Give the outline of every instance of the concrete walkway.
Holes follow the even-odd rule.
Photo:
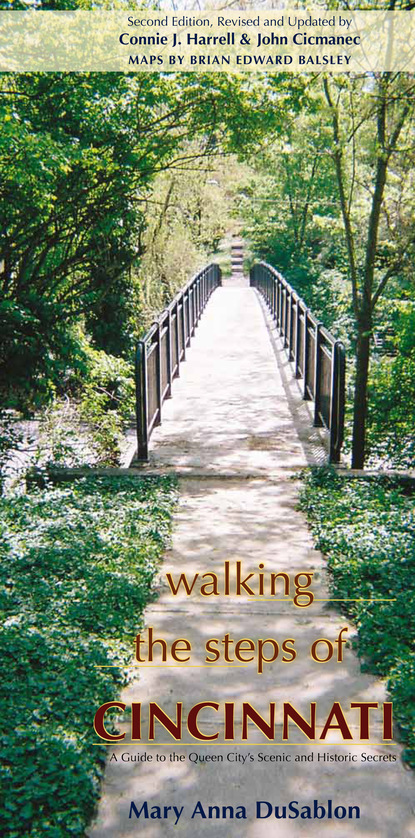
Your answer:
[[[347,622],[328,604],[323,559],[313,546],[304,518],[297,509],[298,484],[291,477],[303,465],[324,460],[324,434],[311,429],[310,416],[284,356],[275,345],[260,299],[240,276],[215,292],[205,311],[170,401],[164,405],[163,425],[154,432],[149,470],[174,471],[180,475],[180,499],[172,544],[160,576],[160,599],[146,610],[147,626],[171,644],[177,637],[190,640],[193,653],[188,665],[142,666],[139,680],[124,691],[123,702],[142,702],[144,723],[141,743],[131,744],[130,724],[123,725],[126,744],[108,747],[109,760],[97,821],[88,834],[93,838],[122,838],[134,835],[151,838],[171,835],[258,838],[273,836],[415,836],[413,775],[402,767],[399,745],[382,743],[381,715],[374,710],[369,740],[359,744],[358,714],[349,708],[352,701],[385,701],[384,685],[361,671],[352,649],[345,649],[344,662],[315,663],[310,656],[310,644],[321,636],[334,641]],[[317,600],[309,608],[296,608],[288,597],[223,595],[224,564],[229,561],[232,575],[239,560],[243,575],[284,571],[292,578],[301,571],[315,573],[311,587]],[[204,646],[210,637],[221,641],[227,633],[233,640],[273,638],[281,645],[286,638],[295,638],[296,660],[283,663],[282,653],[258,675],[255,663],[206,664]],[[310,702],[317,702],[318,737],[334,701],[341,701],[354,741],[344,744],[338,731],[331,731],[322,744],[311,744],[303,733],[291,724],[288,741],[282,742],[282,702],[289,702],[307,719],[310,715]],[[360,820],[281,818],[256,818],[257,800],[283,807],[294,801],[312,808],[316,799],[323,806],[360,806]],[[207,744],[192,738],[185,723],[189,709],[199,701],[234,702],[237,720],[234,740],[224,741],[223,713],[204,709],[199,724],[206,736],[219,732],[219,738]],[[174,719],[177,702],[184,702],[183,744],[175,744],[158,723],[158,744],[149,743],[145,711],[152,700]],[[216,573],[222,586],[220,596],[201,596],[197,585],[193,594],[173,596],[165,575]],[[243,743],[239,716],[242,702],[248,702],[267,719],[270,701],[277,704],[276,743],[270,744],[251,722],[247,742]],[[233,806],[235,818],[208,818],[208,806]],[[146,802],[149,816],[129,817],[131,800],[139,811]],[[176,824],[170,807],[185,807]],[[200,800],[205,814],[192,815]],[[145,754],[153,760],[138,761]]]

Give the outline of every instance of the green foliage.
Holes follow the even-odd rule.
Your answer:
[[[123,436],[134,415],[135,401],[135,391],[133,371],[130,365],[124,360],[93,349],[84,340],[83,345],[85,364],[84,380],[74,374],[72,381],[72,397],[57,398],[48,408],[44,409],[39,425],[39,440],[36,457],[38,465],[80,466],[85,465],[114,466],[119,464]]]
[[[339,267],[342,256],[341,229],[338,220],[337,194],[333,169],[326,149],[330,141],[328,130],[315,101],[309,101],[297,119],[288,121],[282,137],[275,137],[264,152],[253,160],[255,175],[245,192],[246,198],[241,207],[249,237],[256,255],[275,264],[301,292],[312,281],[324,267]]]
[[[406,304],[394,304],[389,322],[394,333],[390,347],[396,351],[395,356],[385,356],[375,359],[372,364],[369,385],[368,447],[371,461],[392,468],[412,468],[415,462],[415,417],[411,407],[415,401],[415,309],[412,303]]]
[[[380,380],[368,383],[368,371],[371,348],[370,339],[374,326],[385,323],[385,299],[400,301],[413,297],[413,273],[414,163],[412,138],[414,113],[412,81],[406,74],[393,75],[385,73],[372,78],[356,75],[322,76],[309,82],[296,119],[288,119],[282,132],[253,163],[255,174],[241,209],[254,256],[268,260],[281,271],[325,325],[344,341],[352,362],[348,367],[354,389],[353,404],[352,460],[355,467],[362,467],[367,454],[366,423],[368,400],[370,411],[368,444],[373,455],[400,465],[413,461],[413,426],[404,419],[400,405],[413,393],[411,364],[396,362],[393,375],[385,363],[373,370]]]
[[[134,655],[132,641],[141,625],[143,607],[153,595],[152,586],[161,553],[169,535],[174,486],[170,479],[84,479],[64,488],[49,488],[18,497],[0,499],[2,595],[0,601],[4,627],[1,639],[1,784],[5,802],[0,815],[0,831],[9,838],[29,838],[83,836],[96,801],[104,765],[105,749],[94,747],[93,714],[103,702],[116,699],[128,676],[127,668]],[[115,667],[99,668],[110,663]]]
[[[0,285],[4,302],[0,310],[3,375],[0,386],[6,405],[31,410],[50,399],[76,357],[70,329],[83,318],[96,346],[116,355],[130,353],[132,333],[130,319],[134,311],[134,285],[130,278],[143,253],[142,235],[147,225],[147,200],[151,197],[153,180],[160,171],[189,169],[224,152],[254,147],[262,133],[281,120],[280,108],[263,109],[263,81],[253,85],[248,80],[227,74],[85,73],[3,74],[0,84],[0,116],[3,128],[0,137],[0,195],[4,214],[0,242]],[[192,228],[193,240],[203,248],[217,239],[219,232],[211,208],[209,224],[200,226],[201,190],[196,190],[193,202],[188,188],[185,223]],[[156,278],[163,285],[163,274]]]
[[[415,565],[415,497],[405,493],[398,484],[379,479],[368,481],[346,481],[330,469],[316,469],[308,473],[302,490],[301,503],[308,516],[318,549],[325,553],[330,571],[331,592],[334,598],[390,599],[374,604],[366,602],[343,603],[342,608],[354,619],[359,631],[359,654],[367,667],[389,680],[388,684],[394,704],[395,717],[399,723],[402,739],[406,746],[404,758],[415,768],[415,720],[413,706],[407,702],[415,695],[415,594],[413,584]]]
[[[2,341],[0,347],[0,392],[7,407],[29,413],[52,400],[56,392],[67,386],[73,370],[77,368],[78,374],[83,374],[85,367],[85,356],[76,331],[61,320],[62,310],[30,293],[24,301],[15,302],[6,299],[0,302],[0,322],[2,330]]]
[[[275,139],[263,155],[253,161],[255,175],[244,189],[240,209],[243,219],[245,232],[250,242],[252,260],[263,259],[276,267],[306,302],[315,315],[344,343],[349,353],[353,347],[354,333],[350,289],[347,279],[346,256],[341,225],[334,172],[328,151],[331,142],[327,124],[322,118],[320,107],[313,99],[297,118],[289,123],[283,137]]]
[[[16,427],[16,423],[10,413],[0,410],[0,495],[4,471],[11,451],[17,449],[22,441],[22,434]]]
[[[413,768],[415,764],[415,655],[413,654],[402,658],[398,658],[396,664],[391,670],[388,685],[389,691],[394,704],[394,714],[402,733],[402,738],[406,745],[405,757]]]
[[[229,191],[232,174],[228,171],[236,166],[234,159],[225,163],[215,160],[205,160],[202,155],[202,144],[194,142],[187,149],[189,154],[201,154],[200,159],[193,162],[191,171],[172,171],[160,173],[154,180],[152,192],[148,199],[146,212],[147,228],[141,238],[142,254],[139,267],[133,274],[134,294],[132,329],[136,336],[145,332],[154,318],[172,299],[179,288],[183,287],[191,275],[212,259],[210,255],[217,247],[227,228],[232,201]]]
[[[132,368],[125,360],[104,353],[90,350],[89,355],[91,364],[89,377],[83,389],[80,405],[80,419],[86,422],[93,441],[97,462],[101,464],[112,465],[118,464],[120,451],[119,444],[125,427],[134,414],[135,400],[135,388]]]

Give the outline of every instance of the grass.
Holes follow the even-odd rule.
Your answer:
[[[359,634],[358,652],[362,661],[362,667],[388,679],[387,685],[394,707],[394,716],[399,725],[401,739],[405,746],[402,758],[415,769],[415,590],[413,582],[415,567],[415,496],[407,494],[398,484],[379,479],[368,481],[346,481],[330,469],[315,469],[307,473],[301,495],[301,505],[308,517],[315,539],[316,547],[325,553],[330,571],[331,591],[334,597],[386,598],[396,601],[371,603],[344,603],[344,611],[355,621]]]
[[[2,588],[1,685],[1,787],[5,802],[0,811],[0,831],[10,838],[29,838],[83,836],[97,800],[106,750],[94,747],[93,714],[103,702],[116,699],[127,678],[127,666],[133,655],[132,641],[142,624],[142,611],[153,594],[153,580],[169,534],[175,489],[171,479],[87,478],[61,488],[52,487],[13,498],[0,497],[1,563]],[[118,664],[112,669],[98,669],[96,664]]]

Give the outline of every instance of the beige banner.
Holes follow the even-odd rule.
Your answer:
[[[350,13],[315,10],[284,9],[278,10],[242,12],[174,13],[78,11],[72,12],[51,12],[30,10],[23,12],[0,12],[0,70],[17,72],[38,71],[129,71],[246,72],[258,71],[275,72],[344,72],[415,71],[415,12],[384,12],[374,11]]]

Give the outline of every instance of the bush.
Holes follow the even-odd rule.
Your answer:
[[[103,703],[118,698],[121,685],[128,680],[128,666],[133,657],[132,639],[141,628],[143,607],[153,596],[153,582],[161,553],[169,535],[174,486],[170,479],[88,478],[64,488],[52,488],[13,498],[0,498],[0,526],[2,537],[2,594],[0,599],[4,628],[1,640],[1,767],[0,778],[5,804],[0,813],[0,830],[10,838],[29,838],[83,836],[96,802],[105,759],[105,748],[92,747],[95,737],[92,724],[95,710]],[[109,663],[116,665],[110,668],[98,668]]]
[[[380,463],[390,468],[412,468],[415,462],[415,422],[413,412],[410,408],[415,398],[415,344],[414,340],[415,324],[415,307],[411,304],[399,303],[392,307],[392,312],[389,316],[389,323],[394,334],[393,347],[397,354],[393,357],[389,356],[375,357],[372,363],[369,385],[369,407],[367,437],[369,454],[373,463]]]
[[[404,758],[415,768],[415,714],[408,698],[415,696],[415,593],[412,582],[415,565],[415,498],[405,493],[399,485],[380,479],[346,482],[331,469],[319,469],[308,472],[301,495],[301,504],[308,516],[316,542],[316,547],[326,554],[329,569],[332,596],[338,598],[390,599],[374,604],[367,602],[342,602],[342,609],[356,621],[359,633],[359,654],[365,667],[388,679],[388,684],[394,704],[394,710],[406,748]]]
[[[37,460],[40,465],[51,463],[62,466],[94,465],[105,466],[118,466],[124,432],[134,415],[135,397],[134,381],[132,367],[124,360],[93,349],[86,345],[85,350],[87,355],[88,365],[85,379],[75,387],[73,398],[57,398],[50,407],[44,410],[40,424],[39,441]]]
[[[14,417],[12,413],[0,409],[0,494],[1,494],[5,473],[11,452],[18,450],[22,440],[22,434],[18,427]]]
[[[98,464],[118,465],[120,450],[119,444],[125,427],[134,415],[135,397],[135,388],[132,367],[123,359],[90,349],[89,354],[91,361],[89,376],[83,390],[80,405],[80,415],[82,420],[86,422],[91,436]]]

